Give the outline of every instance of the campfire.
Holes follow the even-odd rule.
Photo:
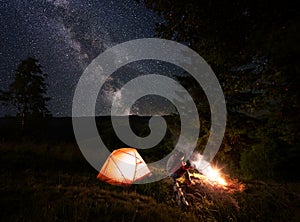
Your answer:
[[[226,180],[220,175],[220,171],[219,169],[215,169],[210,166],[209,166],[203,170],[202,171],[203,175],[205,175],[209,181],[213,182],[214,183],[219,185],[226,186],[227,184]]]
[[[192,177],[194,182],[194,183],[203,185],[208,186],[208,185],[213,187],[217,189],[217,188],[221,189],[225,191],[233,192],[238,191],[236,192],[241,192],[243,191],[245,187],[243,183],[238,182],[238,180],[229,178],[229,177],[230,176],[221,174],[220,170],[218,169],[214,169],[212,166],[211,168],[207,174],[203,174],[198,172],[199,171],[190,172],[191,179]]]
[[[221,189],[234,192],[234,191],[238,191],[240,192],[244,190],[244,185],[240,183],[236,180],[230,178],[228,175],[222,174],[220,169],[212,166],[209,162],[205,161],[202,155],[198,153],[194,153],[191,161],[196,170],[192,172],[190,172],[190,176],[194,178],[194,182],[197,183],[201,183],[206,185],[210,185],[216,188],[221,188]]]
[[[192,209],[198,210],[204,214],[209,213],[210,209],[207,207],[207,203],[214,203],[215,206],[221,207],[225,205],[228,206],[232,206],[234,210],[238,211],[240,207],[238,203],[234,197],[236,192],[243,192],[246,186],[238,181],[238,180],[230,178],[229,175],[223,174],[219,168],[215,167],[203,159],[203,157],[200,153],[192,156],[191,163],[193,167],[194,165],[194,170],[190,170],[188,171],[190,178],[193,182],[192,185],[187,185],[186,177],[182,177],[178,179],[181,188],[180,193],[184,201],[185,205],[179,204],[181,206],[192,206]]]

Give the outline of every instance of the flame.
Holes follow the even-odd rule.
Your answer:
[[[192,154],[191,162],[192,164],[206,179],[214,185],[220,185],[224,187],[228,186],[228,182],[222,177],[220,173],[220,169],[216,168],[213,168],[209,162],[204,159],[204,156],[197,152],[196,152]]]
[[[223,186],[227,186],[227,183],[224,178],[222,178],[219,172],[219,169],[214,169],[210,166],[209,166],[205,169],[204,169],[202,173],[211,181],[215,183],[217,183]]]

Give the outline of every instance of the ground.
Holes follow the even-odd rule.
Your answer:
[[[83,158],[76,144],[68,143],[51,144],[45,143],[33,143],[27,140],[21,143],[5,142],[0,143],[0,168],[1,172],[0,181],[0,221],[7,221],[133,221],[272,221],[290,221],[294,218],[299,221],[294,215],[295,210],[299,208],[299,195],[293,192],[284,185],[250,181],[246,183],[242,193],[236,189],[226,190],[206,184],[201,178],[194,179],[197,183],[193,186],[182,186],[186,196],[191,205],[188,209],[182,209],[178,206],[173,197],[172,181],[169,177],[156,183],[141,185],[135,185],[128,187],[117,187],[106,184],[96,179],[98,173]],[[297,190],[298,184],[294,184],[293,190]]]

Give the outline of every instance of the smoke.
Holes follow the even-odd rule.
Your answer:
[[[202,172],[205,172],[207,168],[211,167],[210,163],[203,158],[205,157],[198,152],[195,152],[191,155],[190,160],[190,161],[193,167],[195,167],[199,172],[205,174]]]
[[[204,156],[197,152],[194,152],[191,157],[190,160],[192,166],[196,168],[199,172],[206,176],[210,181],[215,182],[222,185],[226,186],[227,184],[226,182],[221,176],[218,169],[213,169],[213,168],[209,162],[204,159]]]

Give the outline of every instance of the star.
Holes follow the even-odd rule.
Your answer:
[[[0,24],[2,28],[0,35],[1,48],[0,59],[0,88],[5,90],[13,80],[15,69],[20,62],[30,56],[37,58],[42,66],[42,70],[48,74],[47,82],[49,86],[47,93],[51,98],[47,106],[54,116],[71,116],[73,94],[77,83],[84,70],[93,59],[106,49],[120,43],[134,39],[140,38],[153,37],[155,33],[155,24],[164,20],[152,12],[146,9],[144,5],[133,0],[120,1],[116,0],[107,0],[99,1],[95,0],[79,1],[66,0],[26,1],[10,0],[0,4],[1,16]],[[176,71],[172,68],[155,62],[151,64],[146,62],[129,65],[114,74],[104,88],[109,91],[99,93],[100,95],[97,114],[106,114],[111,105],[112,96],[128,81],[132,78],[149,73],[159,73],[169,75]],[[148,98],[136,103],[144,109],[139,109],[138,105],[132,109],[133,115],[135,110],[143,110],[143,114],[148,114],[147,110],[152,113],[158,108],[168,110],[169,106],[148,102],[155,99]],[[13,112],[12,110],[1,110],[0,115],[9,114]],[[149,103],[151,108],[146,108]],[[164,112],[162,109],[156,112]]]

